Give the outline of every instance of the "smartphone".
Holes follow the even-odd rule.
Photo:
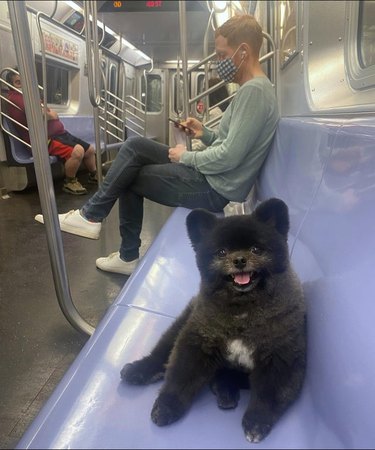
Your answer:
[[[178,121],[171,118],[169,118],[169,121],[180,127],[182,127],[183,130],[188,130],[192,132],[194,131],[190,128],[183,125],[179,122]]]

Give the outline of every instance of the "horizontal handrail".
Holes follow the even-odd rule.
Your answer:
[[[132,112],[128,110],[126,110],[126,113],[130,115],[135,118],[136,118],[140,121],[144,123],[145,123],[145,119],[142,118],[138,116]]]
[[[18,126],[22,127],[24,130],[28,132],[29,130],[29,128],[23,124],[14,119],[13,118],[2,111],[1,110],[1,115],[14,123]]]
[[[2,95],[0,95],[1,100],[2,100],[11,105],[17,109],[21,111],[23,110],[19,107],[19,106],[12,102],[6,97]]]
[[[222,115],[218,116],[204,123],[205,126],[208,127],[213,127],[218,123],[219,123],[222,117]]]
[[[135,122],[129,118],[126,118],[126,122],[125,126],[129,126],[127,124],[127,122],[129,122],[135,126],[143,130],[145,128]]]
[[[117,120],[122,120],[116,115],[112,113],[114,112],[108,111],[107,111],[107,115],[108,115],[116,119]],[[99,108],[102,112],[103,111],[106,109],[102,106],[99,106]],[[117,107],[115,108],[120,112],[124,111],[123,110]],[[113,105],[109,102],[106,102],[110,105]],[[104,101],[106,101],[103,98],[101,99]]]
[[[31,145],[27,142],[22,139],[18,136],[14,134],[10,131],[5,128],[4,127],[2,121],[1,121],[0,125],[2,130],[8,135],[12,137],[17,140],[31,149]],[[3,112],[1,112],[1,116],[6,118],[19,125],[26,129],[28,132],[28,128],[18,122],[14,120],[9,116]],[[29,155],[32,156],[32,154]]]
[[[107,121],[107,123],[104,118],[100,116],[99,119],[100,120],[105,121],[107,126],[112,126],[110,127],[114,128],[119,131],[122,132],[123,130],[116,125],[111,122]]]
[[[190,73],[198,68],[212,59],[216,56],[216,53],[214,51],[213,53],[209,55],[200,61],[189,68],[188,69],[188,73]]]
[[[117,101],[121,102],[122,105],[124,102],[124,100],[112,92],[108,90],[107,91],[107,95],[114,97]]]
[[[259,60],[260,63],[262,63],[270,59],[274,56],[275,52],[276,51],[271,51],[261,57]]]
[[[145,114],[145,110],[144,112],[142,109],[140,109],[134,105],[128,102],[125,102],[126,105],[143,114]]]
[[[145,108],[146,104],[145,106],[145,103],[144,103],[133,96],[129,95],[127,95],[126,98],[129,99],[130,99],[136,102],[137,103],[138,103]]]
[[[106,133],[107,134],[113,137],[119,141],[119,142],[123,142],[124,140],[124,138],[122,137],[120,137],[113,133],[109,130],[104,128],[104,127],[100,126],[101,130],[105,131]]]
[[[143,137],[144,135],[140,133],[131,127],[130,126],[126,126],[128,127],[126,128],[130,130],[139,136]]]
[[[209,88],[209,89],[202,92],[195,97],[189,100],[189,105],[190,105],[196,102],[207,95],[208,95],[216,90],[222,86],[226,84],[223,80],[215,85]]]
[[[209,107],[209,111],[210,111],[216,107],[217,107],[232,99],[236,94],[234,94],[236,93],[232,94],[219,102]]]

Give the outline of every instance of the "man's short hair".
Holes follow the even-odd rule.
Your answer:
[[[227,43],[231,48],[237,47],[244,42],[250,46],[255,56],[259,57],[259,53],[263,42],[262,28],[252,15],[244,14],[246,15],[238,15],[231,18],[218,28],[216,29],[215,38],[220,35],[227,39]]]
[[[13,78],[17,74],[12,71],[8,70],[7,75],[6,73],[6,78],[5,78],[7,83],[11,84],[13,87]],[[18,68],[17,66],[12,69],[17,72],[18,72]]]

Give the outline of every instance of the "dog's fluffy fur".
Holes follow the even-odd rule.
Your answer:
[[[242,423],[246,438],[252,442],[259,442],[269,433],[272,427],[289,405],[297,398],[302,386],[305,370],[305,308],[301,284],[290,266],[287,243],[289,221],[287,205],[279,199],[271,199],[259,205],[251,215],[220,218],[204,210],[194,210],[187,216],[187,227],[201,275],[200,293],[192,299],[184,311],[161,338],[149,356],[124,366],[121,375],[126,382],[132,384],[148,384],[164,377],[165,381],[155,402],[151,414],[152,420],[159,426],[170,424],[183,416],[190,406],[195,395],[206,383],[210,383],[221,408],[236,408],[244,375],[249,382],[251,390],[250,402],[244,415]]]

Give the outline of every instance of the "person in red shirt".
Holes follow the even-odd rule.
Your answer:
[[[87,190],[81,185],[76,176],[78,170],[82,161],[85,164],[89,172],[89,183],[97,183],[96,169],[95,150],[93,146],[86,142],[72,135],[65,129],[56,112],[47,107],[47,123],[49,143],[48,148],[49,154],[56,156],[64,161],[65,175],[63,190],[71,194],[78,195],[86,194]],[[6,79],[10,86],[7,97],[10,103],[7,104],[7,110],[10,117],[22,125],[27,126],[24,101],[21,89],[21,80],[16,68],[12,71],[8,71]],[[21,126],[14,123],[20,138],[30,144],[30,139],[28,131]]]

